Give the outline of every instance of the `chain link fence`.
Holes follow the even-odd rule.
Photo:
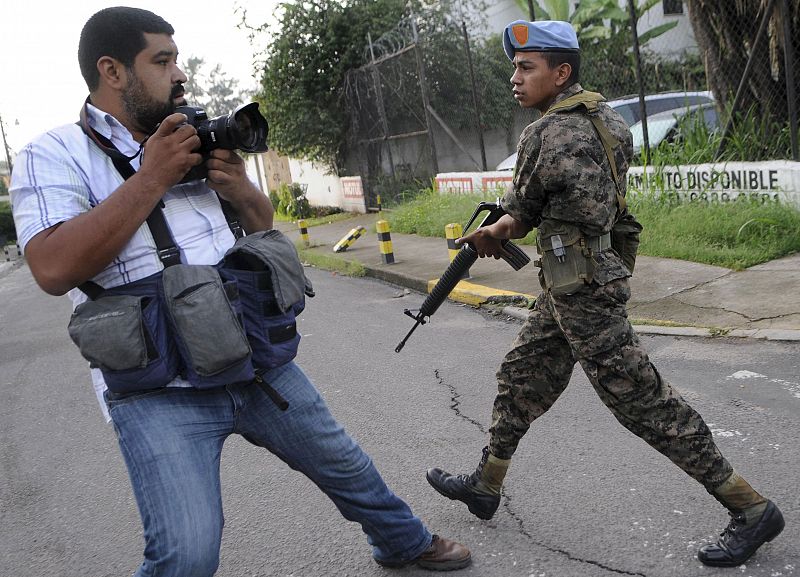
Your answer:
[[[716,96],[721,116],[723,140],[714,156],[724,158],[726,149],[738,151],[739,156],[750,155],[749,160],[788,159],[799,160],[797,138],[797,114],[800,76],[794,72],[800,64],[800,3],[796,0],[737,0],[730,2],[710,2],[706,0],[686,0],[687,7],[698,24],[695,28],[700,57],[707,74],[708,88]]]
[[[503,51],[500,33],[483,37],[469,33],[465,24],[446,18],[433,19],[420,15],[401,21],[391,33],[369,41],[365,56],[366,65],[349,72],[345,84],[345,99],[351,124],[349,131],[349,173],[361,175],[364,187],[374,206],[380,194],[383,205],[391,204],[406,195],[431,186],[433,175],[444,172],[492,170],[515,151],[521,129],[538,117],[538,112],[520,108],[512,97],[510,79],[513,68]],[[787,0],[741,0],[721,3],[702,0],[664,0],[661,10],[695,10],[718,35],[697,38],[698,48],[676,52],[672,46],[658,43],[659,35],[646,31],[646,15],[638,15],[640,36],[633,38],[630,20],[596,23],[612,30],[608,38],[579,38],[582,46],[581,83],[585,89],[601,92],[608,100],[669,91],[714,91],[721,133],[732,116],[740,129],[728,128],[728,141],[741,148],[736,139],[758,139],[781,144],[757,153],[758,158],[790,158],[791,125],[786,103],[796,100],[797,78],[787,79],[798,63],[797,47],[790,44],[799,27],[800,3]],[[761,4],[754,11],[746,12],[744,4]],[[582,30],[591,29],[584,21]],[[633,50],[639,39],[640,50]]]

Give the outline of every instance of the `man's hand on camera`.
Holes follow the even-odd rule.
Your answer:
[[[214,149],[206,161],[208,172],[206,183],[224,199],[230,202],[233,206],[245,231],[252,232],[271,229],[273,225],[273,218],[274,210],[268,198],[247,176],[243,159],[231,150]]]
[[[174,113],[164,119],[156,131],[146,142],[139,172],[143,177],[148,177],[166,189],[178,183],[191,168],[202,162],[202,155],[194,151],[200,147],[200,140],[194,127],[186,123],[187,119],[185,115],[180,113]]]
[[[235,204],[239,202],[248,200],[247,196],[256,192],[260,193],[247,175],[243,159],[232,150],[216,149],[211,152],[206,164],[208,170],[207,185],[214,190],[223,198]]]

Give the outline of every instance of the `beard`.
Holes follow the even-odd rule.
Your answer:
[[[166,117],[175,112],[176,107],[172,95],[183,92],[183,87],[179,84],[174,85],[168,100],[160,101],[152,97],[147,91],[144,85],[130,68],[130,82],[126,89],[121,93],[122,102],[128,116],[142,132],[150,135]]]

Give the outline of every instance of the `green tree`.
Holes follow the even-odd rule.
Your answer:
[[[536,16],[538,20],[559,20],[572,22],[581,40],[595,41],[601,39],[609,39],[621,33],[630,35],[629,12],[621,7],[618,0],[581,0],[572,11],[569,0],[535,0],[536,8]],[[677,22],[669,22],[653,28],[641,35],[639,39],[640,45],[644,45],[650,40],[677,26]],[[659,0],[636,0],[636,11],[639,18],[661,1]],[[528,0],[516,0],[519,7],[527,14],[528,10]]]
[[[259,100],[270,123],[270,145],[282,153],[323,163],[337,171],[343,163],[348,122],[344,104],[343,87],[346,71],[363,65],[368,32],[374,39],[394,27],[407,8],[404,0],[300,0],[281,4],[277,27],[266,24],[254,29],[255,34],[271,34],[274,39],[268,47],[260,81]]]
[[[431,70],[429,77],[431,97],[434,102],[440,90],[435,85],[443,76],[436,73],[442,67],[453,67],[453,61],[447,61],[449,56],[464,59],[460,25],[449,15],[450,3],[424,0],[297,0],[281,3],[277,27],[266,25],[253,29],[255,34],[271,34],[274,40],[266,49],[259,99],[264,105],[271,127],[270,144],[282,153],[324,163],[337,171],[344,161],[350,119],[346,107],[345,82],[347,73],[366,64],[369,60],[368,33],[374,41],[386,33],[396,33],[399,22],[413,14],[423,43],[426,68]],[[411,91],[419,92],[416,64],[412,52],[398,72],[404,79],[397,92],[408,92],[407,102],[412,101]],[[389,121],[401,111],[386,109]],[[478,5],[481,0],[468,0],[461,4]],[[469,94],[469,81],[465,74],[465,95]]]
[[[185,88],[189,102],[203,108],[210,118],[229,113],[246,100],[248,95],[238,87],[238,80],[228,77],[219,63],[208,72],[205,71],[205,59],[190,55],[186,61],[182,63],[182,67],[188,79]]]

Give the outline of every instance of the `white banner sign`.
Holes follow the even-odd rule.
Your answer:
[[[764,202],[781,201],[800,207],[800,162],[786,161],[765,161],[761,162],[736,162],[665,167],[630,167],[627,176],[628,194],[647,193],[675,195],[688,200],[702,200],[714,202],[727,202],[739,199],[749,199]],[[494,171],[490,172],[473,172],[439,173],[435,179],[437,190],[444,193],[461,194],[496,192],[502,194],[512,181],[512,171]]]
[[[637,192],[674,194],[687,199],[726,202],[744,198],[765,202],[772,201],[787,202],[800,207],[800,162],[784,161],[767,161],[763,162],[736,162],[668,167],[631,167],[627,173],[628,194],[636,194]]]

